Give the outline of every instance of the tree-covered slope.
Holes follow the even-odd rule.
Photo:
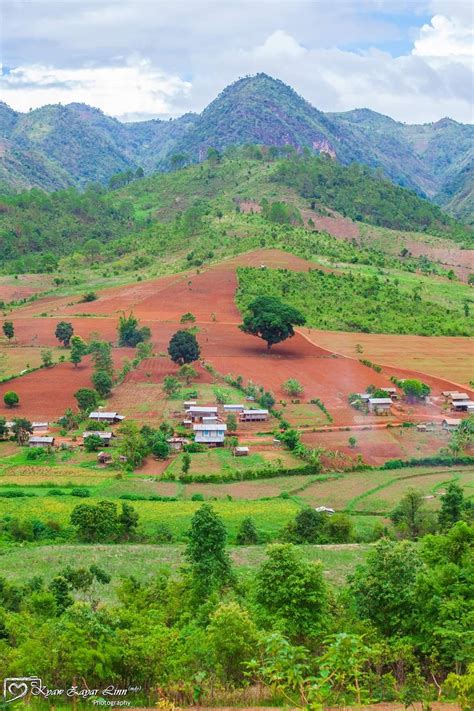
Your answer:
[[[255,147],[232,151],[232,155],[169,172],[141,178],[131,172],[122,175],[128,184],[118,190],[108,190],[96,184],[81,192],[74,188],[51,193],[36,190],[16,195],[0,195],[0,265],[8,270],[29,271],[44,270],[51,262],[50,253],[56,258],[76,252],[99,253],[105,245],[113,245],[117,254],[121,253],[120,239],[133,237],[135,250],[156,234],[162,234],[160,253],[166,254],[178,244],[191,248],[196,235],[209,227],[218,240],[226,235],[225,221],[233,223],[232,216],[239,213],[241,204],[249,203],[258,214],[259,226],[300,226],[301,237],[314,232],[310,221],[305,230],[301,213],[316,215],[327,208],[368,223],[400,229],[416,230],[468,242],[470,234],[441,212],[438,207],[356,165],[344,167],[327,157],[292,156],[272,159],[268,153]],[[350,244],[334,241],[342,258],[355,262],[363,250],[352,246],[350,255],[342,256],[341,248]],[[402,268],[418,268],[407,257]]]
[[[282,269],[277,270],[243,267],[238,269],[239,283],[237,301],[244,313],[255,297],[263,295],[279,297],[302,312],[306,318],[306,325],[326,330],[336,330],[369,333],[380,333],[459,336],[468,336],[473,334],[472,318],[460,311],[445,308],[424,298],[418,289],[408,292],[399,287],[397,280],[350,274],[334,274],[315,269],[307,273],[298,273]]]
[[[325,114],[312,106],[287,85],[264,74],[240,79],[226,88],[200,115],[188,114],[172,121],[157,120],[124,124],[85,104],[53,105],[21,114],[0,103],[0,138],[11,140],[11,147],[0,156],[0,169],[5,185],[10,188],[33,186],[51,189],[64,187],[65,182],[81,187],[93,180],[106,184],[113,173],[142,166],[146,172],[169,169],[173,162],[173,156],[180,155],[183,162],[202,161],[210,146],[219,149],[251,143],[280,146],[291,145],[299,151],[306,148],[315,153],[328,153],[344,164],[357,162],[382,169],[385,176],[393,181],[430,197],[444,194],[445,189],[468,164],[472,157],[473,128],[447,119],[421,126],[402,124],[367,109]],[[41,157],[45,170],[28,171],[25,161],[20,161],[9,179],[8,162],[15,162],[10,156],[16,149]],[[472,200],[463,193],[463,216],[472,214]]]

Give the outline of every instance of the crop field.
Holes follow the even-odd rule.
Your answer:
[[[439,428],[434,432],[418,432],[416,428],[388,427],[382,425],[374,429],[361,429],[312,432],[308,431],[302,434],[302,441],[311,447],[322,447],[331,451],[338,451],[349,457],[354,458],[361,454],[364,461],[374,466],[380,465],[389,459],[421,458],[432,454],[448,444],[450,436]],[[351,446],[348,441],[351,436],[356,438],[356,444]]]
[[[447,378],[462,385],[468,385],[474,378],[474,359],[472,339],[461,337],[424,337],[409,335],[387,335],[341,332],[329,332],[312,329],[308,332],[305,328],[305,333],[315,345],[332,349],[336,352],[351,358],[366,358],[378,364],[410,369],[443,378]],[[358,344],[363,350],[357,350]]]
[[[72,563],[77,567],[87,567],[93,564],[98,565],[112,576],[112,585],[104,590],[104,600],[115,599],[115,589],[122,578],[131,575],[142,582],[151,581],[161,568],[176,569],[184,563],[183,546],[169,545],[120,545],[62,545],[25,548],[13,547],[0,553],[0,577],[7,575],[12,582],[25,583],[31,576],[33,572],[48,581],[59,571]],[[323,546],[307,545],[299,547],[303,557],[309,560],[322,562],[325,576],[329,582],[335,585],[342,585],[357,565],[363,563],[370,548],[369,545],[336,544]],[[265,550],[263,546],[243,547],[231,547],[230,554],[235,564],[244,571],[257,567],[264,560]]]
[[[389,366],[379,374],[363,365],[354,356],[355,345],[339,349],[338,334],[326,334],[323,344],[312,330],[304,329],[293,338],[267,352],[263,342],[238,330],[241,317],[234,300],[237,285],[236,268],[242,265],[276,267],[284,266],[294,270],[308,270],[313,263],[272,248],[246,253],[196,273],[190,271],[103,290],[96,301],[84,303],[67,296],[47,296],[14,311],[16,345],[27,348],[56,347],[55,324],[62,319],[70,320],[76,333],[87,339],[96,334],[113,343],[118,339],[116,330],[119,312],[132,309],[143,325],[150,326],[155,353],[165,354],[170,337],[178,329],[181,315],[190,310],[196,317],[197,337],[205,360],[213,365],[219,373],[239,375],[272,391],[278,400],[285,400],[288,414],[295,425],[317,426],[325,423],[325,415],[317,408],[309,405],[309,399],[318,398],[322,400],[337,424],[363,424],[378,419],[361,415],[348,406],[347,397],[350,392],[364,391],[368,385],[389,386],[392,373],[406,378],[410,373],[397,357],[386,360]],[[53,419],[63,414],[65,409],[75,405],[73,394],[79,387],[87,387],[90,383],[91,370],[86,358],[77,369],[67,362],[23,376],[15,381],[15,390],[20,397],[19,416]],[[159,389],[164,376],[177,372],[167,358],[155,358],[143,363],[116,388],[107,406],[122,411],[129,417],[157,422],[163,412]],[[291,404],[280,386],[296,374],[304,388],[301,406]],[[435,372],[428,381],[435,393],[450,388],[450,382],[437,377]],[[127,357],[133,357],[132,349],[113,349],[117,367]],[[390,343],[400,336],[376,336],[378,341]],[[212,383],[206,372],[200,372],[199,383]],[[0,384],[0,397],[13,385]],[[462,344],[466,356],[466,339],[453,339]],[[0,400],[0,414],[8,414]],[[437,408],[431,414],[442,414]],[[57,396],[51,399],[53,389]]]
[[[205,475],[224,474],[234,472],[253,470],[289,468],[299,469],[305,464],[289,452],[278,448],[252,453],[244,457],[236,457],[227,449],[212,449],[205,452],[193,454],[189,475]],[[179,476],[182,465],[182,455],[178,455],[166,470],[165,474]]]

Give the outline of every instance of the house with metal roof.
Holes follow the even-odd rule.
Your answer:
[[[369,411],[376,414],[385,413],[389,413],[392,405],[392,400],[389,396],[388,398],[370,398],[368,402],[369,407]]]
[[[113,423],[121,422],[125,417],[121,415],[117,412],[96,411],[89,413],[89,419],[95,420],[100,422],[104,422]]]
[[[203,406],[191,405],[186,411],[186,417],[194,422],[199,422],[203,420],[203,417],[217,417],[218,413],[218,406]]]
[[[227,430],[227,426],[222,423],[211,423],[207,424],[195,424],[193,427],[196,443],[205,444],[212,446],[221,446],[224,444],[225,434]]]
[[[55,438],[52,436],[36,436],[34,435],[29,438],[28,443],[28,447],[41,447],[46,448],[54,446]]]
[[[240,420],[244,422],[261,421],[266,421],[269,415],[269,411],[266,409],[244,409],[240,415]]]

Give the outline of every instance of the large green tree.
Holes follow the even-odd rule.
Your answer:
[[[99,396],[96,390],[88,388],[81,388],[73,394],[78,404],[80,410],[84,412],[88,412],[93,410],[97,407],[99,400]]]
[[[4,321],[2,327],[3,332],[5,336],[6,337],[7,337],[9,341],[14,337],[14,325],[12,321]]]
[[[276,297],[266,296],[258,296],[249,305],[242,324],[240,325],[240,329],[246,333],[257,336],[267,342],[267,348],[270,349],[272,345],[283,341],[294,335],[294,325],[303,325],[305,322],[305,316],[297,309],[285,303]]]
[[[324,615],[327,605],[327,591],[323,576],[321,563],[306,562],[300,556],[296,548],[290,544],[274,544],[267,549],[267,557],[256,574],[256,601],[260,605],[271,624],[284,632],[293,639],[300,640],[311,637],[318,633],[323,625]]]
[[[58,340],[66,347],[68,347],[74,332],[74,329],[72,323],[63,321],[59,321],[57,325],[55,331],[55,335]]]
[[[405,541],[399,543],[382,539],[369,553],[365,564],[357,567],[356,572],[349,578],[351,590],[359,617],[368,619],[387,637],[399,634],[410,628],[414,609],[416,604],[415,583],[422,566],[421,558],[413,543]]]
[[[190,565],[195,590],[198,595],[207,596],[211,591],[220,589],[233,580],[231,561],[225,549],[227,537],[226,529],[221,518],[209,504],[204,504],[196,512],[192,518],[185,555]]]
[[[144,326],[140,328],[138,319],[131,312],[127,317],[124,312],[119,318],[119,322],[117,327],[119,346],[137,347],[138,343],[151,339],[151,332],[149,327]]]
[[[168,352],[170,357],[173,362],[181,366],[191,363],[198,360],[200,355],[200,347],[194,334],[185,330],[178,330],[172,337],[169,343]]]

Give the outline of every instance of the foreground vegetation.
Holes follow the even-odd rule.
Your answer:
[[[306,560],[291,543],[271,545],[256,571],[242,576],[235,568],[226,549],[226,528],[211,506],[203,505],[192,518],[184,554],[186,565],[176,574],[161,566],[144,584],[134,577],[124,577],[116,590],[117,603],[103,604],[103,589],[112,584],[110,573],[96,564],[66,566],[47,581],[38,576],[22,584],[0,581],[0,662],[8,677],[18,675],[23,668],[33,668],[45,686],[68,688],[70,670],[80,670],[89,688],[101,688],[113,678],[116,685],[141,687],[133,703],[150,705],[160,700],[182,705],[248,703],[258,689],[261,702],[318,708],[327,705],[399,700],[407,704],[455,694],[466,709],[470,703],[466,671],[471,655],[469,636],[469,607],[472,594],[472,548],[474,532],[465,522],[445,519],[445,532],[425,538],[418,544],[380,540],[339,591],[329,588],[320,563]]]

